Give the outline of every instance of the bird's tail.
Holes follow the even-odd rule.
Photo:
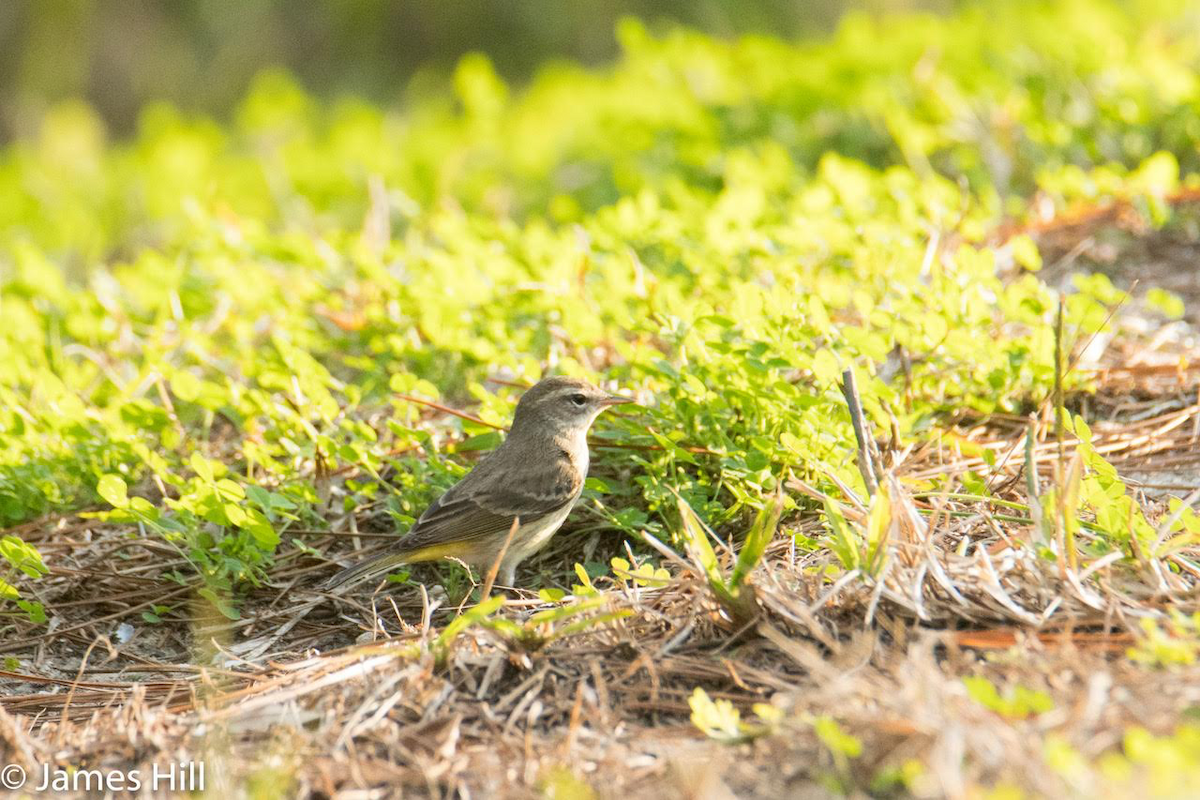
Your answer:
[[[352,586],[371,579],[380,577],[392,571],[396,567],[410,562],[412,554],[407,552],[388,552],[370,558],[340,571],[325,582],[321,587],[325,590],[330,590],[343,586]]]

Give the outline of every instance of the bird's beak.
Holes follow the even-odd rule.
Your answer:
[[[624,404],[633,403],[634,399],[613,394],[609,394],[600,401],[602,407],[607,407]]]

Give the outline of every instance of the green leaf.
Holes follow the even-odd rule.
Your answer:
[[[1146,290],[1146,303],[1160,312],[1168,319],[1175,320],[1182,318],[1186,310],[1184,302],[1177,294],[1155,287]]]
[[[826,349],[821,349],[815,353],[811,367],[815,378],[818,384],[823,386],[835,383],[839,380],[843,369],[836,355]]]
[[[547,638],[548,642],[574,635],[613,621],[627,618],[635,614],[634,609],[621,609],[605,613],[582,619],[554,629]]]
[[[784,431],[780,436],[780,443],[796,454],[802,455],[806,453],[807,449],[804,443],[800,439],[790,432]]]
[[[246,496],[245,492],[240,484],[228,479],[221,479],[215,482],[216,489],[223,499],[232,500],[243,500]]]
[[[863,748],[861,741],[856,737],[843,731],[838,723],[832,717],[822,716],[815,719],[813,723],[813,729],[820,740],[835,757],[852,759],[858,757],[862,754]]]
[[[244,527],[248,521],[248,517],[241,507],[234,503],[226,503],[222,505],[222,510],[229,524],[239,527]]]
[[[280,536],[266,517],[256,509],[250,508],[243,511],[244,520],[239,525],[245,530],[250,533],[258,547],[267,552],[273,552],[280,542]]]
[[[176,397],[186,402],[194,402],[200,395],[202,387],[201,380],[190,372],[183,370],[178,370],[171,377],[171,388]]]
[[[445,650],[459,634],[482,621],[500,609],[505,604],[505,597],[501,595],[496,595],[461,614],[449,623],[445,627],[435,640],[434,647],[438,650]]]
[[[585,481],[585,488],[588,490],[598,494],[607,494],[612,491],[611,486],[605,481],[599,478],[593,477],[588,477]]]
[[[47,619],[42,603],[21,600],[17,600],[16,605],[24,612],[32,624],[45,624]]]
[[[826,521],[832,535],[831,548],[844,568],[849,571],[859,568],[861,561],[859,541],[857,535],[853,533],[845,519],[834,503],[827,497],[824,502]]]
[[[115,508],[124,508],[128,505],[127,486],[125,482],[120,476],[113,474],[104,474],[97,483],[97,494]]]
[[[983,676],[967,676],[962,678],[962,682],[972,700],[982,706],[1007,717],[1016,718],[1024,718],[1053,710],[1054,706],[1052,698],[1043,692],[1032,690],[1019,685],[1013,687],[1012,691],[1002,696],[993,683]]]
[[[479,434],[468,438],[457,445],[456,449],[463,452],[474,451],[493,450],[503,441],[502,436],[499,431],[490,431],[490,432]]]
[[[877,575],[882,567],[887,551],[886,544],[892,521],[892,504],[887,484],[879,486],[879,491],[870,498],[870,505],[867,522],[866,536],[867,552],[865,560],[865,568],[870,575]]]
[[[691,722],[701,731],[711,738],[731,743],[742,741],[742,735],[740,714],[730,700],[720,699],[714,702],[702,688],[696,687],[688,701],[691,711]]]
[[[211,462],[198,452],[194,452],[191,456],[189,462],[192,469],[196,475],[206,482],[210,483],[214,481],[215,473]]]
[[[47,574],[48,570],[43,561],[40,554],[36,549],[13,534],[6,534],[0,538],[0,556],[12,566],[30,578],[40,578]]]
[[[543,588],[538,591],[539,598],[542,602],[549,603],[558,603],[562,601],[567,594],[564,590],[556,588]]]
[[[687,450],[678,446],[675,442],[663,435],[654,431],[650,431],[651,435],[660,446],[666,451],[671,453],[677,460],[690,464],[694,464],[698,463],[695,457]]]
[[[723,600],[732,600],[732,596],[726,584],[716,555],[710,543],[707,528],[691,507],[682,497],[678,497],[677,504],[683,526],[682,534],[687,549],[692,558],[706,576],[711,589]]]
[[[593,585],[592,580],[584,566],[577,562],[574,566],[574,571],[576,575],[580,580],[582,584],[573,586],[572,593],[577,596],[587,596],[596,594],[597,590]]]
[[[1042,267],[1043,263],[1042,258],[1033,239],[1028,234],[1019,234],[1009,241],[1014,260],[1021,266],[1031,272],[1038,272]]]
[[[602,596],[594,596],[573,603],[539,611],[529,618],[529,625],[551,623],[579,615],[603,607],[608,601]]]
[[[745,579],[753,570],[760,560],[767,546],[775,534],[784,506],[782,490],[777,490],[775,496],[758,514],[741,548],[730,579],[730,587],[735,594]]]
[[[198,590],[198,594],[208,600],[217,611],[228,619],[235,621],[241,618],[240,612],[229,601],[227,595],[218,592],[212,588],[205,587]]]

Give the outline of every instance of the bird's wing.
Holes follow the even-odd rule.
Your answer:
[[[507,531],[518,516],[523,524],[532,523],[572,502],[582,489],[583,477],[574,470],[564,470],[549,459],[544,468],[533,470],[523,469],[521,482],[503,481],[504,475],[481,475],[479,480],[471,480],[470,476],[454,486],[428,508],[398,544],[407,552],[412,552],[439,544],[476,541]]]
[[[345,584],[350,585],[381,575],[398,565],[448,556],[466,557],[489,550],[490,539],[504,536],[518,516],[523,525],[534,523],[572,503],[582,490],[584,476],[571,463],[565,453],[544,459],[518,457],[518,469],[506,469],[493,453],[478,463],[475,469],[433,503],[405,535],[387,551],[341,571],[326,583],[327,590]]]

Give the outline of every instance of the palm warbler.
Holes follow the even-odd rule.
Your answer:
[[[564,376],[541,380],[520,398],[509,435],[497,449],[480,460],[474,469],[433,503],[399,541],[387,552],[341,571],[326,582],[326,589],[379,577],[400,565],[454,556],[485,571],[499,560],[498,581],[512,587],[516,565],[543,547],[561,526],[581,494],[590,461],[586,435],[595,418],[608,407],[632,400],[608,393],[584,381]],[[519,527],[512,532],[514,519]]]

